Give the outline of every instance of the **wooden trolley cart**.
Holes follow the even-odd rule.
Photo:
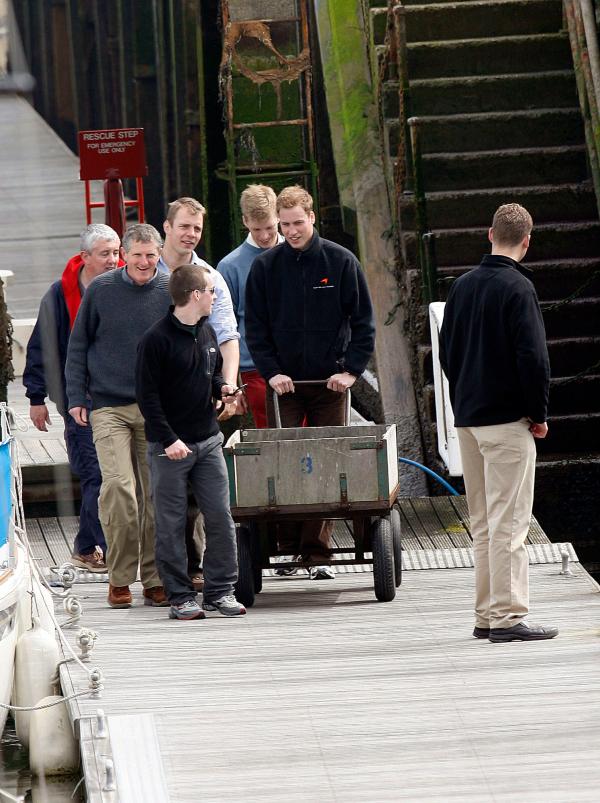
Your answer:
[[[398,493],[398,464],[395,425],[373,425],[238,430],[229,438],[224,450],[229,476],[231,511],[237,525],[239,573],[236,595],[243,604],[251,606],[262,587],[262,570],[297,565],[274,563],[270,559],[278,553],[273,524],[311,518],[344,520],[351,523],[354,546],[354,559],[335,557],[349,548],[335,548],[331,565],[372,563],[375,595],[379,601],[392,601],[401,582],[401,540],[399,511],[393,507]]]

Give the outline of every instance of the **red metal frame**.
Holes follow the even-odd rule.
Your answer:
[[[136,177],[136,188],[137,198],[133,200],[124,200],[124,207],[138,207],[138,222],[141,223],[145,222],[145,209],[144,204],[143,181],[142,177]],[[97,208],[105,208],[104,202],[92,202],[91,197],[90,180],[84,180],[86,215],[86,221],[88,225],[92,222],[92,209]]]

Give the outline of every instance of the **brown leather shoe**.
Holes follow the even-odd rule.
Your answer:
[[[107,573],[107,567],[105,561],[99,556],[99,552],[95,552],[87,554],[78,554],[74,553],[71,557],[71,562],[75,567],[83,569],[93,573]]]
[[[203,590],[204,584],[203,573],[200,571],[192,575],[190,575],[190,579],[194,587],[194,590],[198,592]]]
[[[120,587],[109,584],[108,601],[109,606],[113,608],[128,608],[132,606],[132,596],[128,585]]]
[[[165,594],[163,586],[157,586],[143,590],[144,605],[159,607],[164,607],[169,605],[169,602]]]

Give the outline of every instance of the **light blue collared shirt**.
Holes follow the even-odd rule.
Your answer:
[[[219,345],[228,341],[240,338],[237,328],[237,324],[229,288],[221,275],[193,251],[190,264],[200,265],[208,269],[216,290],[215,299],[211,313],[208,319],[215,331]],[[169,268],[161,257],[157,264],[158,271],[163,273],[170,274]]]

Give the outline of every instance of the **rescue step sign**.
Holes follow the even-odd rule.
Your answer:
[[[115,129],[84,131],[79,131],[80,180],[97,180],[131,178],[148,175],[143,128],[126,128],[124,129]]]

